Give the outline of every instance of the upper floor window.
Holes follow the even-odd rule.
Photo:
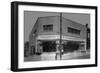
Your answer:
[[[53,24],[49,24],[47,25],[43,25],[43,30],[46,31],[53,31]]]
[[[68,27],[68,32],[73,34],[77,34],[80,35],[80,30],[79,29],[75,29],[75,28]]]

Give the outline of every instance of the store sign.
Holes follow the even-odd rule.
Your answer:
[[[56,39],[60,39],[60,35],[40,35],[36,38],[39,40],[50,40],[53,39],[51,40]],[[75,37],[66,36],[62,36],[62,39],[65,40],[66,40],[79,41],[86,41],[86,39],[83,39]]]
[[[66,36],[62,36],[63,41],[64,40],[68,40],[77,41],[85,41],[87,40],[82,38],[76,37]]]
[[[40,35],[36,38],[41,40],[44,39],[60,39],[60,36],[58,35]]]

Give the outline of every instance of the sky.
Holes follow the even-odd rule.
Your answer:
[[[25,43],[27,41],[29,41],[29,35],[38,17],[52,16],[60,16],[60,13],[54,12],[46,12],[32,11],[24,11],[24,39]],[[62,16],[65,18],[70,19],[74,21],[84,25],[87,24],[88,24],[88,27],[90,27],[90,14],[74,13],[62,13]]]

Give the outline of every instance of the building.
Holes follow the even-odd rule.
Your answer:
[[[59,42],[60,38],[61,38],[62,39],[62,43],[61,43],[63,48],[63,52],[71,52],[77,50],[82,50],[86,51],[86,49],[87,43],[86,45],[87,39],[86,40],[87,36],[87,28],[86,26],[71,20],[66,18],[62,17],[62,26],[60,20],[61,17],[59,16],[48,16],[46,17],[38,17],[38,18],[34,26],[33,27],[31,32],[29,36],[29,43],[30,49],[29,47],[29,52],[34,51],[34,53],[52,52],[56,52],[57,51],[56,47],[57,49],[57,44],[59,44]],[[62,32],[60,32],[60,28],[62,27]],[[60,37],[60,36],[61,33],[62,36]]]

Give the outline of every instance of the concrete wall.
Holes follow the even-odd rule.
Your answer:
[[[29,42],[30,46],[36,46],[36,39],[38,31],[39,17],[36,22],[31,31],[29,37]],[[34,35],[34,31],[36,30],[36,33]]]
[[[85,25],[83,25],[79,23],[73,21],[69,19],[63,18],[62,19],[62,35],[74,37],[79,38],[86,39],[86,29]],[[80,30],[80,35],[74,34],[68,32],[68,27],[74,28]]]
[[[49,17],[40,17],[39,20],[38,27],[39,31],[38,29],[38,35],[49,35],[47,34],[52,35],[57,35],[58,34],[60,30],[59,29],[60,27],[59,20],[58,16],[51,16]],[[48,31],[50,32],[46,31],[43,31],[43,25],[48,25],[49,24],[53,24],[53,31]]]

